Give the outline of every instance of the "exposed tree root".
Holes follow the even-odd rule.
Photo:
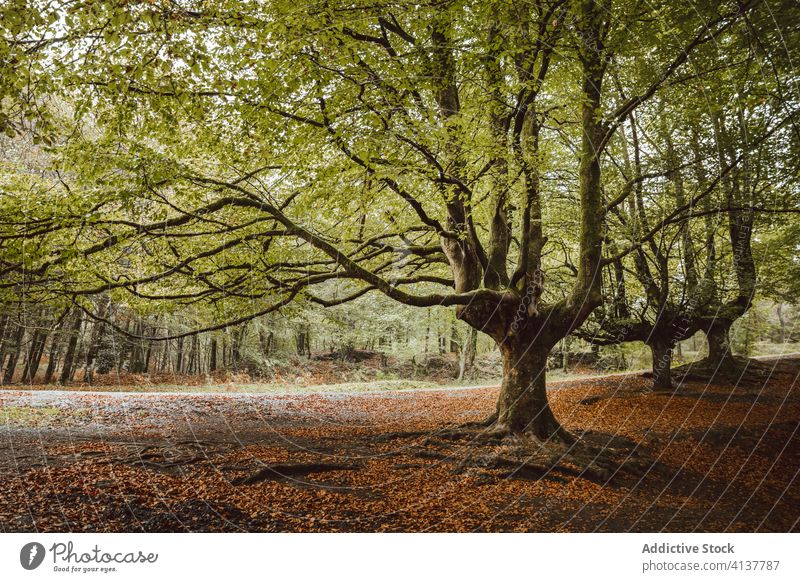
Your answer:
[[[397,431],[371,436],[364,437],[368,440],[376,442],[383,442],[392,441],[398,439],[417,437],[429,434],[429,431]]]
[[[724,359],[720,362],[705,359],[675,368],[671,373],[677,384],[688,382],[701,382],[717,384],[727,384],[739,387],[745,387],[762,386],[773,377],[793,372],[780,361],[765,362],[753,359],[735,356]]]
[[[136,445],[125,455],[117,455],[101,451],[87,451],[80,453],[80,457],[91,458],[96,457],[108,463],[136,465],[160,471],[168,471],[198,462],[209,460],[210,456],[226,451],[234,447],[233,443],[186,440],[182,441],[143,445]]]
[[[477,421],[465,423],[458,427],[464,429],[483,428],[490,427],[494,425],[498,420],[498,416],[497,411],[481,421]]]
[[[621,475],[641,476],[653,468],[654,464],[640,456],[636,449],[636,444],[624,439],[586,433],[579,438],[560,428],[547,440],[538,439],[532,432],[512,433],[495,424],[487,429],[470,429],[461,427],[431,435],[422,443],[426,448],[418,452],[418,456],[425,458],[435,458],[455,464],[454,473],[489,473],[501,478],[534,479],[549,478],[560,480],[565,476],[582,478],[601,483],[606,483]],[[438,452],[430,451],[431,446]]]
[[[360,467],[356,465],[350,465],[323,463],[303,463],[301,464],[278,464],[268,465],[256,473],[250,476],[235,479],[230,482],[234,485],[248,485],[267,480],[278,481],[290,480],[297,477],[302,477],[310,474],[326,472],[341,471],[349,471],[358,470]]]
[[[590,396],[583,399],[578,402],[582,405],[591,405],[601,401],[609,397],[610,396],[604,395],[593,395],[595,396]]]

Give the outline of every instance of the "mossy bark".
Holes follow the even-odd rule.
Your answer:
[[[729,331],[730,333],[731,322],[726,320],[721,320],[715,322],[706,329],[706,336],[708,344],[708,354],[707,359],[709,364],[713,365],[722,366],[733,360],[733,355],[730,344]]]
[[[672,364],[673,349],[672,345],[668,340],[656,339],[648,343],[651,351],[652,357],[653,388],[657,390],[668,390],[673,387],[671,370]]]
[[[567,441],[572,439],[562,427],[551,410],[546,390],[546,367],[549,348],[514,339],[505,341],[500,347],[503,359],[504,376],[497,405],[497,417],[494,427],[495,431],[516,434],[528,434],[542,441],[553,440]]]

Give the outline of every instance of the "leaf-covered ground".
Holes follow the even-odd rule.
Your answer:
[[[649,468],[642,476],[621,472],[606,483],[560,466],[538,472],[460,466],[459,461],[483,444],[437,438],[446,428],[484,418],[493,409],[497,388],[485,388],[338,394],[143,394],[0,390],[0,531],[755,531],[792,531],[800,529],[800,397],[797,384],[800,361],[791,361],[791,373],[777,376],[763,386],[733,387],[690,383],[671,394],[648,392],[648,380],[634,374],[554,384],[550,394],[555,413],[572,433],[626,441]]]

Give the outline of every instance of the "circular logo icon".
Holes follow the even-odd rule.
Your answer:
[[[45,549],[43,545],[37,542],[30,542],[23,546],[20,552],[20,562],[23,568],[30,570],[36,569],[43,561],[45,557]]]

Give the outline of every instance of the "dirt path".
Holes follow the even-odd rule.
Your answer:
[[[546,470],[537,475],[494,468],[459,470],[459,460],[474,450],[475,445],[433,439],[446,427],[482,419],[494,406],[498,388],[485,387],[344,394],[189,394],[2,390],[0,394],[0,477],[6,485],[0,497],[0,531],[596,531],[693,531],[787,531],[799,528],[800,408],[796,374],[800,361],[790,361],[794,374],[777,377],[761,388],[688,384],[675,394],[648,393],[646,380],[631,374],[563,381],[551,393],[554,411],[571,432],[625,440],[651,467],[641,476],[620,474],[603,484],[578,471]]]
[[[486,416],[493,408],[499,388],[495,385],[474,385],[367,392],[306,392],[301,389],[285,393],[201,392],[103,392],[68,390],[0,390],[0,423],[4,424],[5,440],[13,440],[31,436],[49,440],[102,439],[165,440],[195,438],[199,435],[217,440],[229,438],[250,441],[273,437],[271,433],[297,428],[313,428],[337,432],[368,429],[387,432],[435,429],[444,416],[451,423],[476,421]],[[623,373],[555,381],[550,386],[551,393],[566,388],[584,389],[596,384],[613,385],[638,380],[639,373]]]

